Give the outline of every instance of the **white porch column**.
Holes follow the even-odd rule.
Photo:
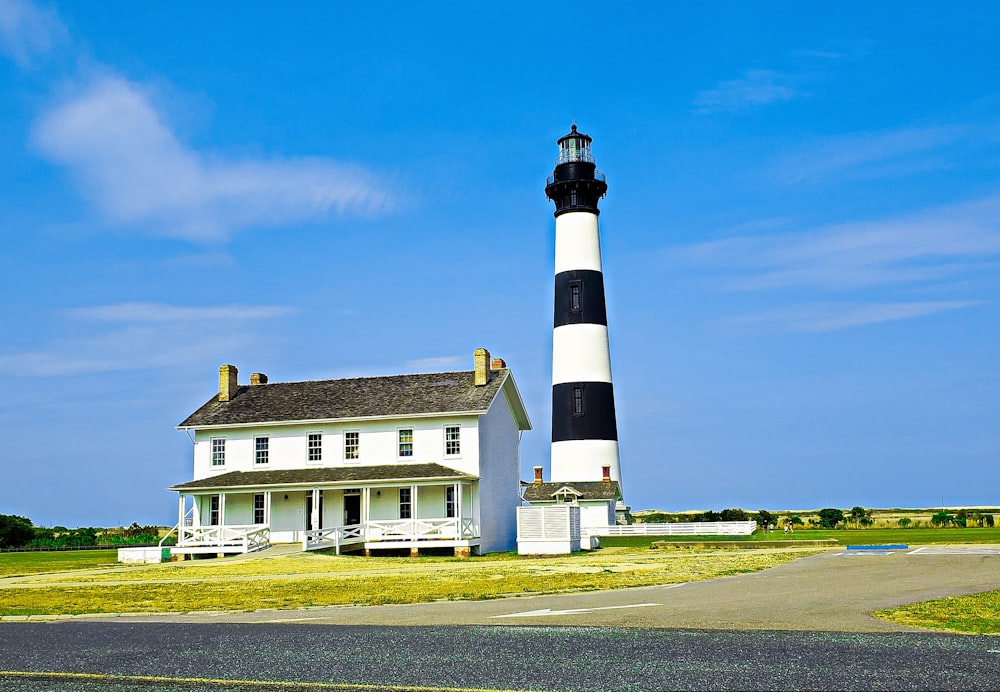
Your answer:
[[[226,493],[220,493],[219,510],[219,526],[224,527],[226,523],[225,518]]]
[[[418,517],[418,486],[414,485],[411,485],[411,519],[415,522]]]
[[[184,494],[179,494],[178,513],[178,530],[180,531],[184,524],[185,508],[185,499],[186,499]]]
[[[366,526],[370,517],[370,512],[371,494],[370,492],[371,488],[366,486],[362,490],[361,523]]]
[[[271,491],[264,491],[264,524],[270,528],[271,502],[271,498],[272,494]]]
[[[204,496],[200,495],[193,495],[193,510],[192,525],[198,527],[202,526],[201,515],[201,505]]]
[[[455,516],[457,521],[458,537],[462,538],[463,515],[462,510],[462,485],[459,481],[454,484],[455,504]]]

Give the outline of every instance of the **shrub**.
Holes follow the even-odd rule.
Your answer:
[[[954,522],[955,517],[951,514],[943,510],[934,514],[931,519],[931,523],[935,526],[946,527],[950,525]]]
[[[898,520],[898,524],[900,528],[908,528],[912,522],[909,517],[903,517]]]
[[[35,536],[35,531],[31,520],[25,517],[14,515],[0,515],[0,548],[22,547]]]
[[[834,529],[846,520],[842,510],[835,508],[825,508],[818,511],[819,524],[822,528]]]

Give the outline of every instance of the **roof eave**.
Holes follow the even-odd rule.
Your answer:
[[[245,428],[267,426],[287,426],[302,425],[335,424],[420,418],[437,418],[471,416],[479,416],[486,415],[487,410],[475,410],[401,414],[396,414],[376,416],[306,419],[275,420],[254,422],[198,425],[181,425],[175,426],[175,430],[199,430]]]
[[[418,482],[433,482],[461,480],[479,480],[478,476],[466,474],[439,476],[434,476],[411,478],[331,481],[283,483],[235,485],[221,485],[192,487],[172,486],[168,487],[167,491],[204,491],[227,490],[244,490],[270,488],[285,488],[290,489],[303,488],[314,488],[322,486],[338,486],[349,487],[363,485],[373,486],[378,485],[392,486],[397,485],[402,481],[417,483]]]

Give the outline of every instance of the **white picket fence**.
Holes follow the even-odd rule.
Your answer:
[[[726,536],[751,535],[757,527],[756,521],[738,521],[734,522],[698,522],[676,523],[637,523],[630,525],[618,525],[595,527],[586,527],[582,530],[592,536]]]

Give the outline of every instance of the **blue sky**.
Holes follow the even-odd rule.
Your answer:
[[[472,351],[483,345],[512,366],[536,428],[522,438],[522,478],[548,459],[554,219],[543,190],[561,136],[573,121],[594,137],[594,153],[609,182],[601,223],[625,494],[633,509],[790,508],[1000,504],[1000,54],[1000,10],[992,3],[711,4],[475,4],[181,3],[38,3],[0,0],[0,310],[1,512],[66,526],[172,522],[177,506],[166,486],[191,479],[191,442],[173,427],[215,391],[218,365],[228,362],[278,381],[471,368]]]

